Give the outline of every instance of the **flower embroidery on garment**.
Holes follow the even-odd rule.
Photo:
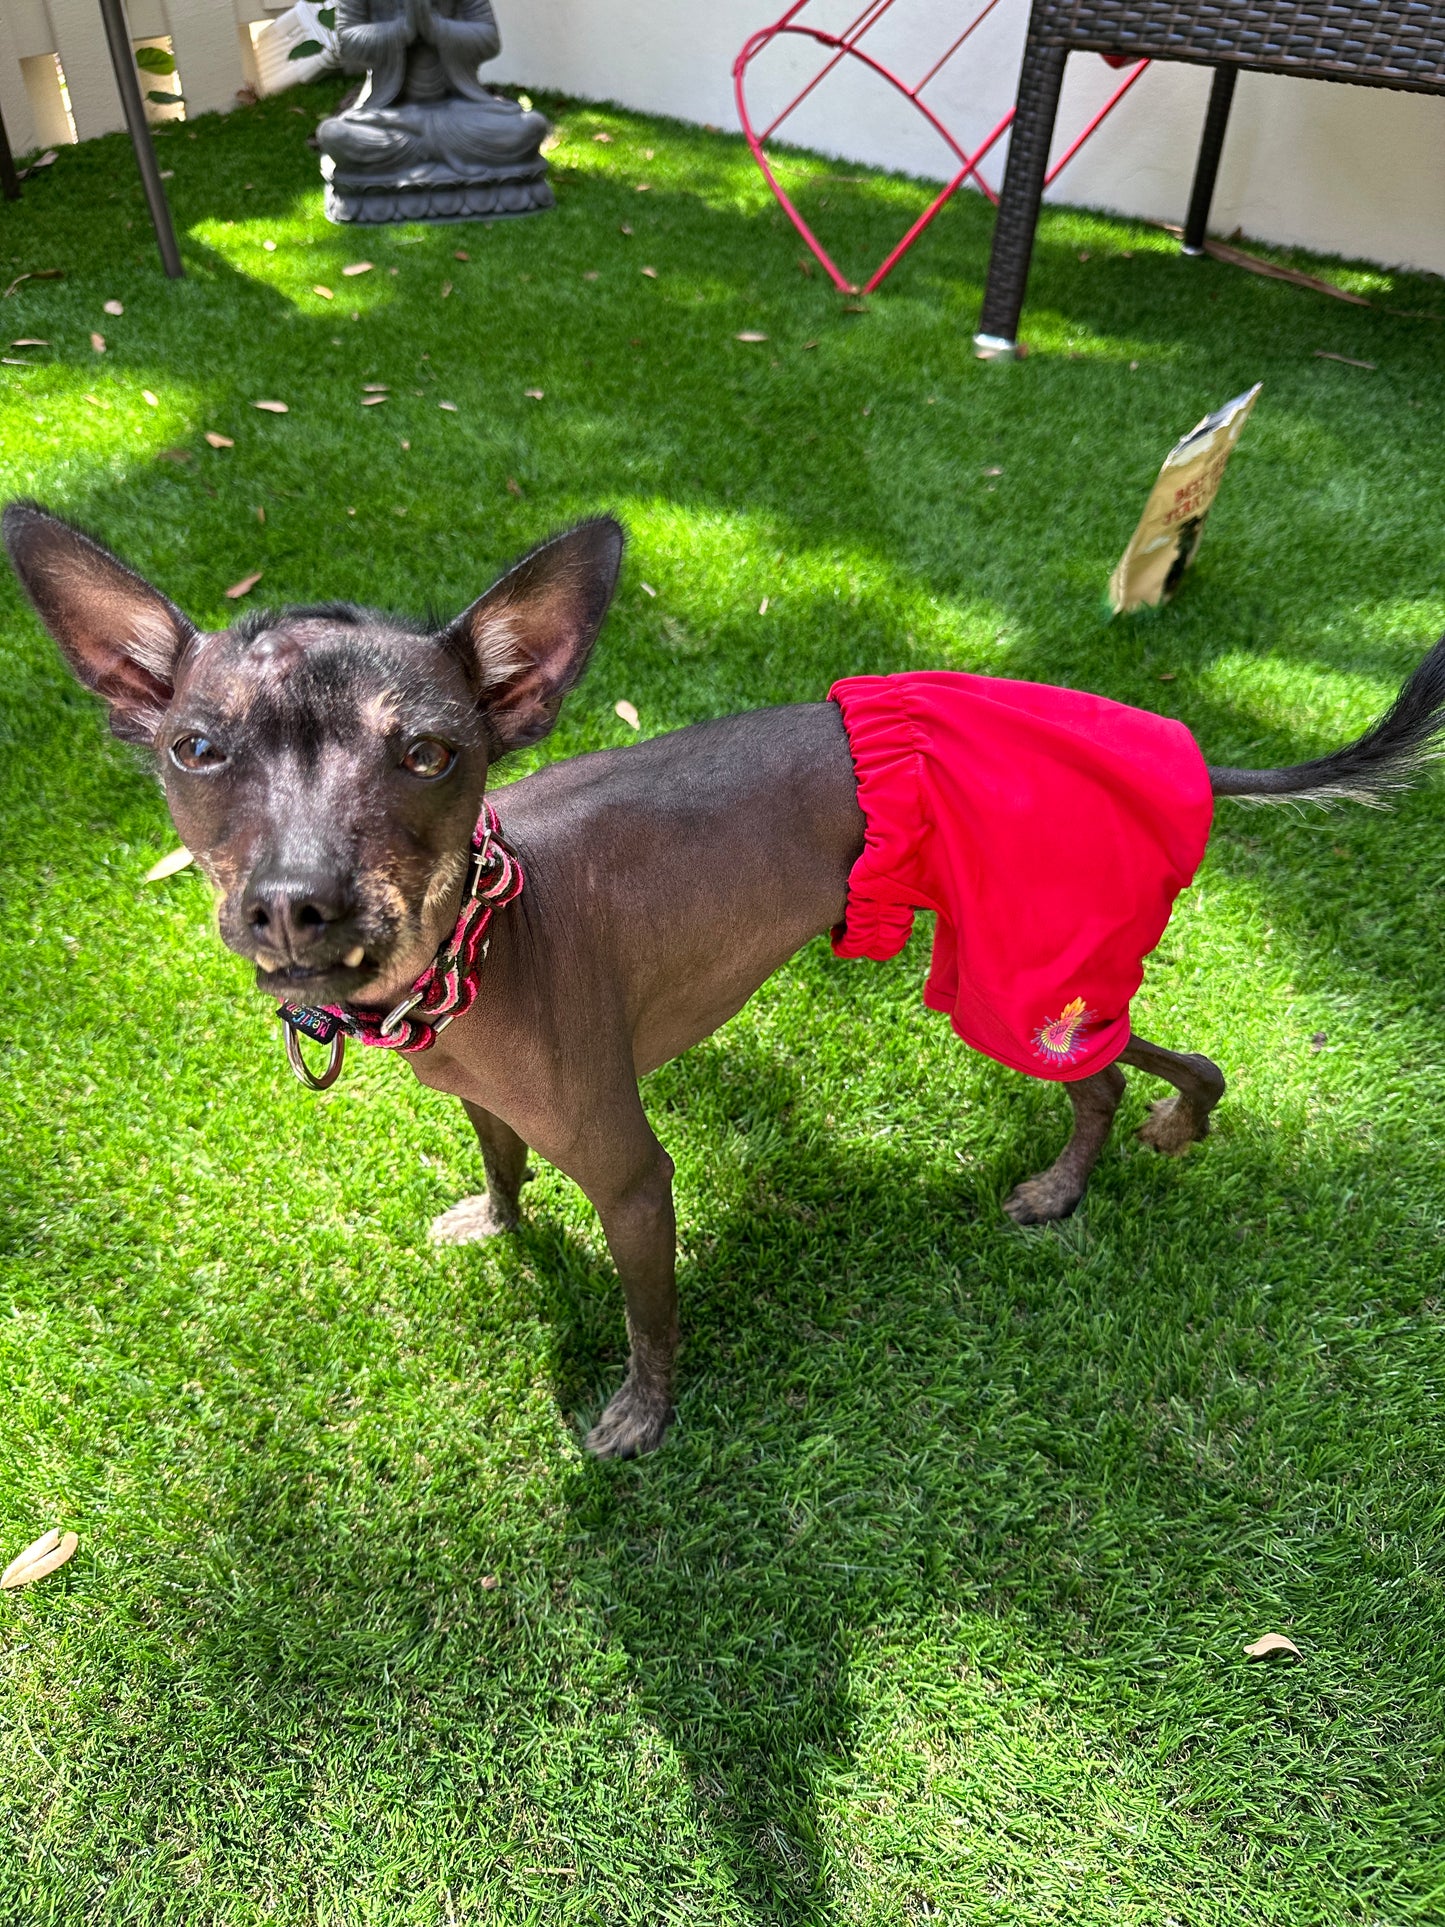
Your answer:
[[[1033,1033],[1033,1041],[1039,1056],[1060,1063],[1072,1063],[1083,1051],[1083,1033],[1095,1013],[1086,1009],[1083,998],[1075,998],[1068,1003],[1057,1018],[1048,1020]]]

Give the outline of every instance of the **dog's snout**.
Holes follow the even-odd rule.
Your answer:
[[[355,901],[349,885],[342,876],[315,872],[259,875],[253,878],[244,902],[243,915],[253,939],[287,958],[299,959],[329,936],[335,936],[355,911]]]

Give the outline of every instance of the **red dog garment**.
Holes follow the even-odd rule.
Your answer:
[[[829,693],[843,713],[865,819],[865,846],[849,877],[845,922],[832,933],[836,955],[887,960],[905,945],[917,908],[937,913],[935,941],[924,997],[973,1048],[1032,1076],[1071,1082],[1097,1072],[1119,1055],[1130,1037],[1129,1004],[1180,892],[1190,884],[1205,851],[1212,818],[1212,794],[1204,759],[1190,732],[1178,723],[1088,693],[964,673],[924,672],[840,680]]]

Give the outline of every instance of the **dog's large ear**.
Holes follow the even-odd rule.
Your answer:
[[[443,632],[442,643],[461,657],[478,689],[500,754],[538,741],[553,727],[563,698],[580,677],[614,592],[625,538],[620,524],[610,516],[591,520],[546,543],[521,560]]]
[[[113,733],[125,740],[149,745],[172,698],[177,660],[196,632],[189,620],[168,600],[95,541],[30,501],[8,504],[3,517],[3,537],[12,563],[35,609],[79,680],[107,703]]]

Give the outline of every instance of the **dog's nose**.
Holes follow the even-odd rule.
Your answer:
[[[253,938],[289,958],[298,960],[339,929],[354,912],[355,902],[347,883],[341,877],[319,873],[306,874],[264,875],[253,878],[244,903],[244,916]]]

